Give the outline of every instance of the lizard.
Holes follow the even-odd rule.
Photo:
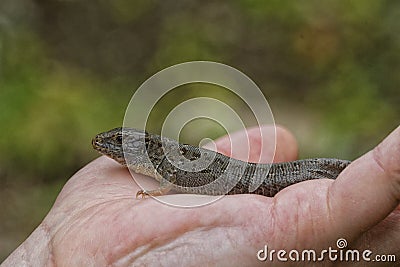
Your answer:
[[[335,179],[352,161],[330,158],[316,158],[277,163],[257,163],[247,162],[232,158],[217,152],[187,144],[181,144],[172,139],[132,128],[120,127],[96,135],[92,140],[92,146],[96,150],[135,172],[155,178],[161,184],[157,190],[139,190],[135,197],[141,197],[163,195],[172,189],[180,193],[186,193],[212,195],[237,194],[257,194],[269,197],[273,197],[281,190],[291,185],[307,180],[328,178]]]

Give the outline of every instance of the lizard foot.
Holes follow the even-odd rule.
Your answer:
[[[136,194],[136,198],[140,198],[139,197],[143,199],[150,196],[162,196],[168,193],[171,188],[171,186],[164,186],[166,187],[161,187],[157,189],[148,191],[146,190],[139,190]]]
[[[136,199],[141,198],[143,199],[150,196],[150,195],[147,191],[143,190],[139,190],[136,194]]]

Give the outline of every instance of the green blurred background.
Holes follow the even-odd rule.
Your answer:
[[[208,1],[125,1],[121,0],[107,1],[1,0],[0,5],[0,237],[0,262],[28,236],[48,212],[66,180],[84,165],[99,155],[91,149],[90,140],[96,133],[121,125],[126,106],[135,89],[151,75],[173,64],[195,60],[207,60],[225,63],[244,72],[257,83],[268,100],[277,122],[291,130],[299,140],[300,157],[328,156],[353,159],[369,150],[399,124],[400,104],[400,1],[264,1],[260,0]],[[241,110],[239,101],[226,91],[204,88],[200,91],[192,85],[163,102],[154,112],[154,121],[160,120],[179,101],[196,96],[213,96]],[[218,125],[205,123],[201,128],[214,138],[224,133]],[[187,132],[186,141],[197,140]]]

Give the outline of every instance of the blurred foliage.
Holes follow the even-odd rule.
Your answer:
[[[0,5],[0,199],[4,210],[0,218],[0,261],[23,240],[49,209],[62,184],[77,170],[98,155],[91,149],[90,140],[98,132],[121,125],[126,107],[135,89],[151,75],[164,68],[174,64],[192,60],[208,60],[222,62],[243,71],[258,84],[269,101],[277,121],[293,131],[299,140],[301,157],[334,156],[352,159],[369,150],[399,124],[400,104],[399,86],[400,82],[400,2],[391,0],[373,1],[272,1],[250,0],[218,1],[128,1],[124,0],[106,1],[2,0]],[[242,107],[242,103],[226,91],[207,87],[189,86],[184,90],[166,97],[152,113],[153,130],[160,129],[157,125],[179,101],[199,96],[214,97],[247,114],[249,110]],[[190,141],[198,141],[206,131],[213,138],[224,133],[221,127],[208,123],[194,122],[181,133]],[[188,130],[192,127],[203,128],[202,134]]]

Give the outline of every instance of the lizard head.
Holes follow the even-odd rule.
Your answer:
[[[146,132],[138,130],[131,128],[125,128],[119,127],[99,134],[95,136],[92,140],[92,144],[93,148],[102,154],[107,156],[113,159],[119,163],[123,165],[127,165],[125,158],[127,154],[135,158],[140,157],[146,153],[144,153],[145,147],[145,140]]]
[[[122,128],[116,128],[109,131],[101,133],[95,136],[92,140],[92,144],[93,148],[102,154],[107,156],[115,160],[121,164],[125,165],[125,161],[123,156],[122,141]]]
[[[96,135],[92,140],[92,144],[95,150],[111,158],[135,172],[151,176],[154,176],[155,172],[155,166],[157,166],[163,158],[163,153],[160,136],[148,134],[148,133],[142,130],[133,129],[135,128],[120,127]],[[149,158],[149,155],[157,155]]]

